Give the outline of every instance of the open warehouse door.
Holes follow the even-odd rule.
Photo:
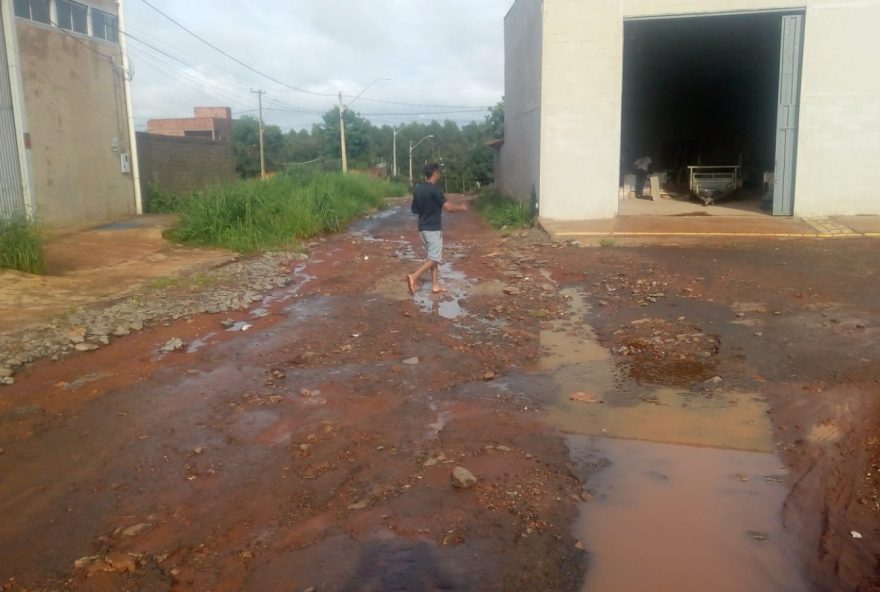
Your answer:
[[[624,21],[624,52],[620,173],[622,192],[621,215],[791,215],[793,210],[803,14],[773,12],[752,12],[731,14],[631,19]],[[654,203],[645,203],[633,198],[641,194]],[[647,158],[651,162],[648,176],[643,172]]]

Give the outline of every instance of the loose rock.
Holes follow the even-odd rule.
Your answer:
[[[184,342],[180,338],[174,337],[167,342],[160,350],[160,351],[164,353],[168,353],[180,350],[184,348]]]
[[[128,573],[134,572],[136,569],[136,563],[133,557],[125,553],[115,552],[108,555],[104,558],[105,562],[111,567],[113,571]]]
[[[458,466],[453,469],[451,476],[451,482],[453,487],[461,489],[470,489],[477,483],[477,479],[470,471],[460,466]]]

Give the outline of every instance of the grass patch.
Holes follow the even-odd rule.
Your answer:
[[[599,242],[600,247],[607,248],[613,247],[615,245],[615,241],[613,239],[607,238],[602,238]]]
[[[368,210],[383,206],[387,197],[405,195],[407,189],[401,185],[358,174],[345,175],[339,172],[299,171],[277,175],[267,180],[245,180],[180,197],[166,196],[161,202],[164,211],[178,212],[180,220],[169,233],[170,238],[189,244],[221,247],[244,253],[288,247],[297,240],[340,230],[352,220]]]
[[[476,207],[492,229],[501,230],[519,228],[529,228],[533,226],[536,212],[533,204],[524,204],[518,201],[505,197],[494,191],[489,191],[482,194],[476,201]]]
[[[16,217],[8,220],[0,218],[0,268],[6,268],[34,274],[43,274],[46,269],[46,259],[42,234],[37,226],[23,217]]]

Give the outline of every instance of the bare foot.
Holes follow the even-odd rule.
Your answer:
[[[445,287],[440,286],[432,288],[432,292],[435,294],[442,293],[444,293],[448,291]]]
[[[414,295],[416,291],[413,275],[407,275],[407,282],[409,293],[412,295]]]

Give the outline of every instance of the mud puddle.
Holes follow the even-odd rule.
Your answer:
[[[574,436],[567,438],[573,458],[585,463],[598,455],[611,463],[589,482],[596,498],[584,507],[575,529],[592,558],[582,590],[586,592],[626,592],[638,590],[681,592],[711,590],[718,592],[749,590],[755,592],[788,592],[807,589],[796,560],[788,553],[794,545],[782,526],[780,512],[788,490],[779,481],[780,462],[771,454]]]
[[[566,434],[572,459],[587,477],[593,501],[584,504],[573,530],[591,559],[583,591],[608,592],[650,589],[661,591],[743,590],[766,591],[805,589],[798,563],[786,553],[788,538],[780,518],[787,491],[780,460],[775,456],[766,400],[754,393],[723,391],[703,392],[641,384],[633,381],[601,344],[585,318],[591,309],[578,290],[563,290],[569,311],[541,330],[541,368],[557,387],[554,402],[546,407],[547,420]]]

